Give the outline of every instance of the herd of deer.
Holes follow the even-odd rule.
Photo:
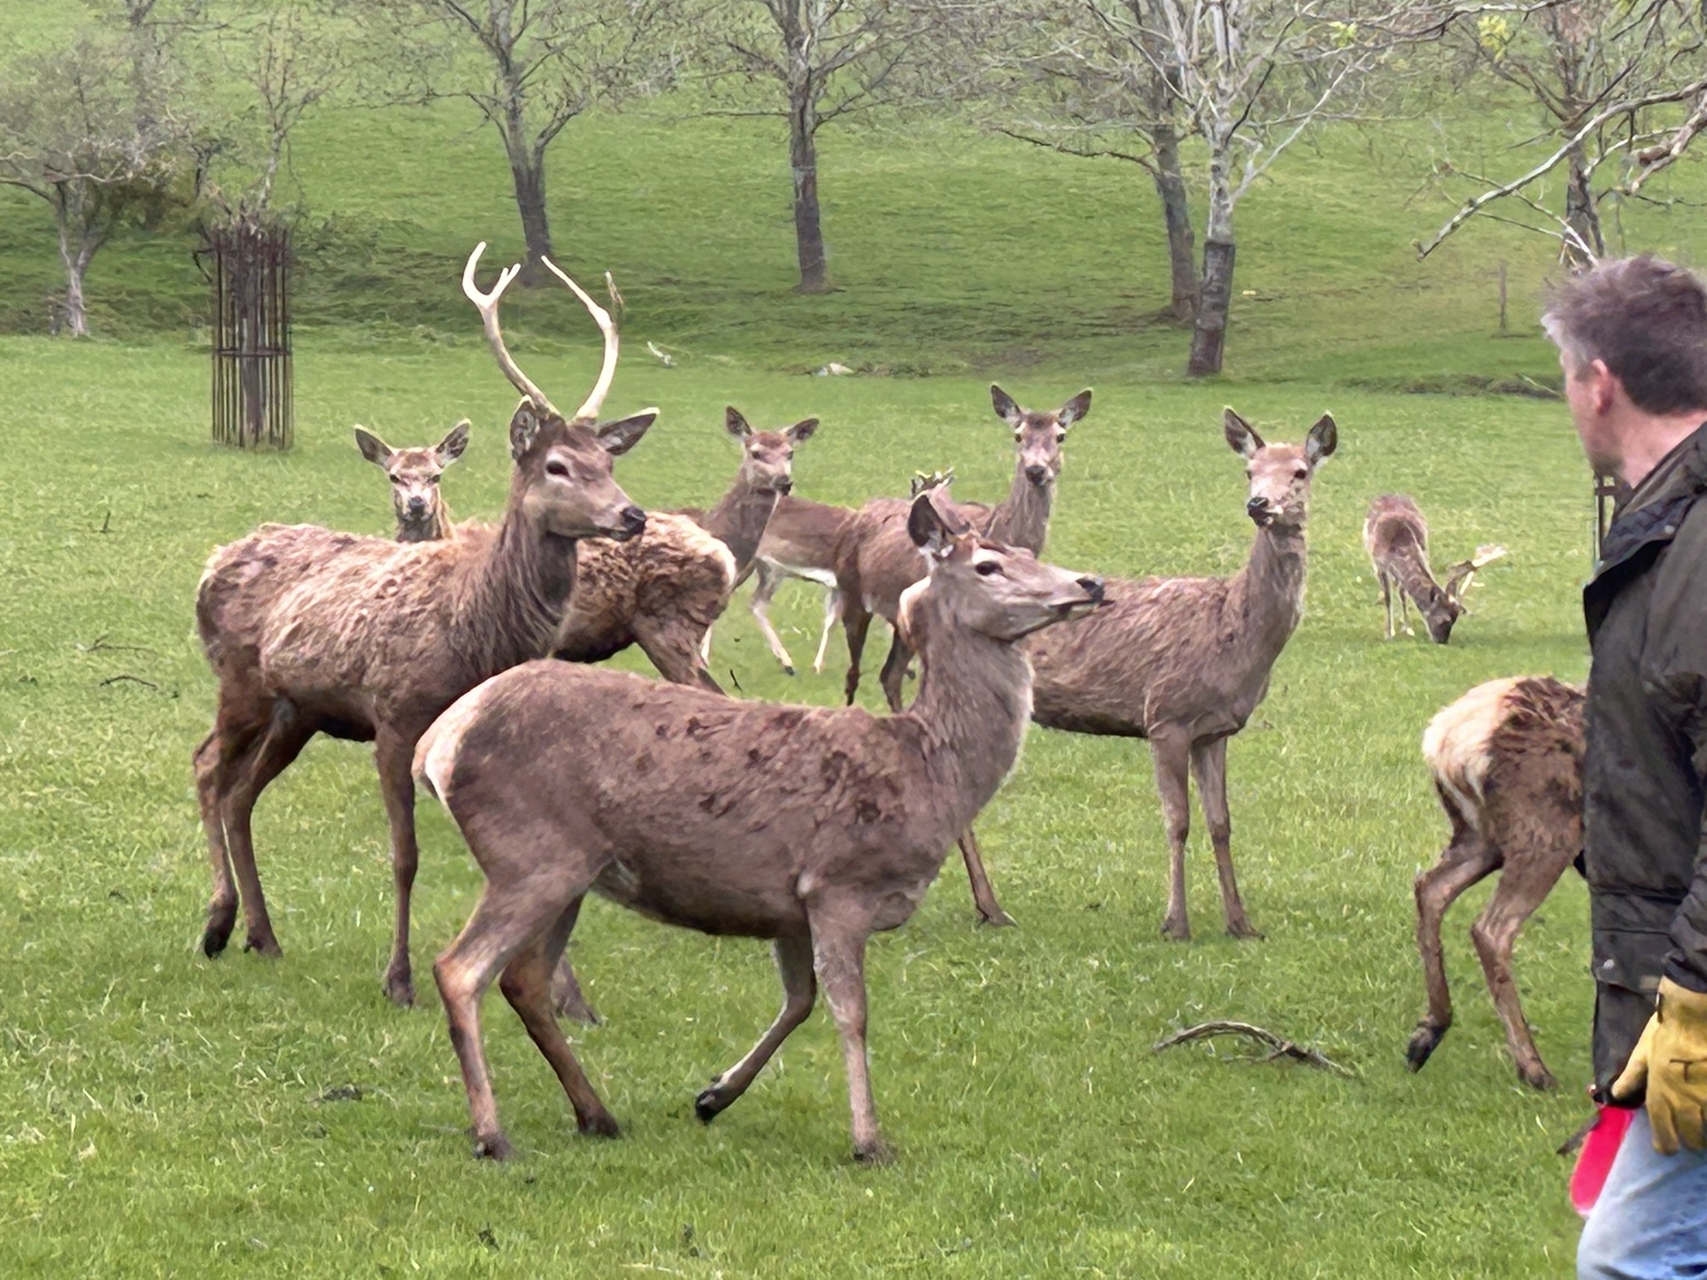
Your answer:
[[[818,420],[760,432],[730,407],[724,427],[741,444],[741,466],[725,497],[709,511],[641,512],[613,479],[613,461],[640,441],[658,411],[598,421],[617,364],[618,334],[609,314],[549,260],[604,333],[604,362],[593,390],[573,414],[562,414],[509,356],[497,317],[514,265],[484,294],[474,281],[483,243],[469,256],[462,279],[500,368],[522,396],[509,425],[512,483],[501,521],[451,523],[437,482],[469,442],[465,419],[432,448],[395,449],[358,427],[357,445],[392,481],[396,540],[271,524],[213,553],[197,590],[197,627],[219,685],[216,719],[194,762],[214,881],[202,948],[219,955],[244,909],[247,949],[280,955],[255,862],[250,818],[258,796],[317,733],[373,743],[390,828],[397,915],[385,990],[400,1005],[414,1002],[409,940],[417,784],[447,808],[487,879],[474,915],[433,966],[473,1114],[477,1155],[508,1155],[483,1052],[478,1005],[494,978],[564,1087],[584,1133],[618,1132],[557,1023],[557,1014],[592,1019],[563,951],[588,891],[683,928],[771,940],[785,1004],[757,1045],[698,1096],[695,1113],[707,1123],[738,1098],[823,991],[844,1045],[856,1159],[884,1157],[867,1070],[864,953],[869,936],[907,921],[958,840],[982,919],[1010,924],[986,876],[970,824],[1014,765],[1027,724],[1149,740],[1172,859],[1164,934],[1189,939],[1185,892],[1189,772],[1195,776],[1217,863],[1226,930],[1254,938],[1234,877],[1226,788],[1227,740],[1247,723],[1303,610],[1307,504],[1314,472],[1338,446],[1335,421],[1323,415],[1300,445],[1270,444],[1229,408],[1223,435],[1246,464],[1254,542],[1247,564],[1230,578],[1102,579],[1041,564],[1067,433],[1090,412],[1089,390],[1052,412],[1029,411],[992,386],[993,409],[1012,431],[1017,459],[1011,492],[993,507],[953,500],[946,482],[850,511],[792,497],[791,460]],[[1508,966],[1513,936],[1576,849],[1566,821],[1581,744],[1580,693],[1548,680],[1516,680],[1477,688],[1432,723],[1424,745],[1454,836],[1439,866],[1418,878],[1419,932],[1431,1007],[1409,1050],[1419,1067],[1451,1021],[1439,944],[1440,913],[1469,884],[1509,860],[1503,883],[1473,932],[1524,1079],[1550,1084],[1523,1023]],[[794,668],[765,608],[787,578],[817,582],[830,593],[815,668],[839,619],[849,646],[845,709],[766,704],[727,698],[707,669],[710,628],[748,575],[757,577],[751,610],[778,662]],[[1472,574],[1502,551],[1486,547],[1437,585],[1428,566],[1426,522],[1410,498],[1377,498],[1364,532],[1393,628],[1392,587],[1417,603],[1434,641],[1446,643]],[[852,706],[872,614],[894,628],[880,683],[893,715],[879,718]],[[665,682],[587,666],[633,644],[643,649]],[[918,658],[918,696],[903,710],[903,680]]]

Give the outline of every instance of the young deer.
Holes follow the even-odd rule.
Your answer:
[[[778,431],[754,431],[735,407],[726,408],[725,429],[742,444],[742,463],[732,486],[714,509],[651,514],[646,534],[627,544],[584,547],[580,562],[581,581],[556,646],[555,656],[575,662],[596,662],[637,643],[662,675],[673,683],[697,683],[714,692],[722,692],[707,668],[707,642],[711,626],[722,613],[737,582],[749,570],[776,501],[792,487],[791,469],[795,446],[813,435],[818,421],[810,418]]]
[[[452,522],[438,484],[444,470],[461,456],[467,445],[471,423],[465,417],[435,446],[394,449],[358,424],[353,431],[361,454],[384,471],[390,481],[399,542],[434,541],[447,535]]]
[[[1420,1071],[1453,1022],[1442,951],[1441,929],[1444,913],[1462,892],[1495,871],[1501,871],[1498,886],[1470,930],[1520,1078],[1537,1089],[1551,1089],[1556,1082],[1538,1053],[1523,1013],[1510,962],[1516,937],[1581,848],[1584,690],[1548,676],[1494,680],[1475,687],[1435,716],[1422,737],[1422,750],[1451,829],[1451,839],[1436,864],[1416,876],[1417,940],[1427,987],[1428,1013],[1420,1020],[1406,1051],[1410,1071]]]
[[[834,561],[836,543],[854,511],[785,495],[779,498],[758,549],[752,572],[756,581],[750,604],[751,612],[772,653],[787,675],[795,675],[795,664],[770,621],[767,610],[778,588],[790,577],[814,583],[826,590],[824,621],[813,665],[814,672],[822,672],[831,631],[841,615],[841,596],[837,588]]]
[[[1326,414],[1311,428],[1303,445],[1269,444],[1229,407],[1224,414],[1224,435],[1230,447],[1246,459],[1250,490],[1246,510],[1258,528],[1247,565],[1231,578],[1109,579],[1106,608],[1027,647],[1035,672],[1032,717],[1038,724],[1069,731],[1149,739],[1171,854],[1169,902],[1161,932],[1178,941],[1190,939],[1185,890],[1185,848],[1189,827],[1188,767],[1195,776],[1217,863],[1226,929],[1234,937],[1261,937],[1247,920],[1232,866],[1226,784],[1226,746],[1265,697],[1272,668],[1302,616],[1305,586],[1307,509],[1313,474],[1337,448],[1336,422]]]
[[[254,858],[249,818],[259,795],[317,733],[373,743],[390,825],[397,908],[395,939],[384,988],[398,1004],[414,1001],[409,954],[409,900],[417,862],[410,765],[417,737],[461,694],[497,672],[546,653],[574,584],[576,540],[593,537],[634,538],[647,520],[612,478],[612,459],[635,445],[656,416],[655,410],[597,426],[594,419],[616,369],[617,337],[608,315],[550,262],[545,263],[576,293],[605,333],[604,365],[593,391],[572,417],[565,418],[515,364],[504,345],[496,313],[500,297],[520,267],[506,268],[489,294],[478,292],[473,277],[484,243],[467,260],[462,281],[502,370],[523,395],[508,430],[515,467],[506,511],[500,526],[462,525],[453,539],[404,544],[305,525],[268,525],[212,554],[197,591],[197,623],[203,647],[219,683],[214,727],[194,757],[214,884],[202,946],[209,957],[222,952],[234,927],[240,884],[247,928],[245,948],[279,956]]]
[[[931,576],[908,592],[900,617],[926,655],[924,683],[910,712],[879,720],[862,711],[736,701],[607,670],[534,662],[489,680],[444,713],[416,748],[415,776],[446,805],[487,879],[470,922],[434,966],[467,1090],[479,1156],[503,1158],[512,1152],[498,1119],[481,1037],[479,1001],[494,978],[564,1086],[582,1131],[613,1137],[618,1131],[551,1015],[549,980],[589,890],[661,922],[714,934],[770,938],[785,994],[784,1008],[753,1049],[697,1096],[694,1111],[706,1123],[738,1099],[790,1032],[807,1017],[821,982],[840,1033],[848,1079],[855,1159],[884,1159],[868,1073],[863,955],[871,933],[897,928],[911,916],[940,869],[948,845],[989,799],[1013,765],[1026,725],[1030,674],[1017,640],[1096,605],[1102,585],[963,530],[926,495],[911,509],[910,536],[931,558]]]
[[[1505,547],[1482,545],[1473,558],[1450,567],[1444,588],[1436,583],[1428,561],[1428,525],[1415,501],[1408,496],[1388,494],[1373,499],[1363,529],[1363,544],[1371,559],[1381,589],[1386,615],[1386,639],[1394,638],[1394,586],[1398,587],[1398,604],[1405,634],[1414,634],[1408,620],[1406,597],[1415,602],[1434,643],[1446,645],[1456,620],[1466,611],[1463,601],[1477,571],[1506,554]]]

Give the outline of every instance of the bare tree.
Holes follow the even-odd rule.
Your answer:
[[[710,12],[716,35],[708,43],[727,52],[728,58],[713,57],[714,82],[724,94],[736,93],[740,102],[731,113],[784,117],[788,124],[799,278],[797,293],[823,293],[830,290],[818,189],[817,133],[827,123],[873,107],[917,97],[917,86],[907,84],[907,72],[929,61],[927,37],[933,26],[921,10],[897,0],[724,0]],[[749,107],[743,89],[768,82],[781,90],[780,101]]]
[[[151,4],[132,0],[119,23],[84,26],[58,47],[20,58],[0,73],[0,181],[39,196],[51,209],[66,277],[66,297],[57,307],[74,337],[89,335],[84,280],[91,261],[116,229],[127,224],[154,226],[183,194],[177,181],[184,169],[187,124],[177,110],[175,64],[164,52],[164,36],[148,22]]]
[[[1545,157],[1511,179],[1470,171],[1447,158],[1437,167],[1442,178],[1480,187],[1428,243],[1418,245],[1424,258],[1473,216],[1497,202],[1521,211],[1486,213],[1557,238],[1562,259],[1573,268],[1587,266],[1607,251],[1600,206],[1610,198],[1637,196],[1648,179],[1677,160],[1707,125],[1707,40],[1701,7],[1682,0],[1565,0],[1528,11],[1483,14],[1475,24],[1457,23],[1456,42],[1476,67],[1497,80],[1520,89],[1541,108]]]
[[[668,19],[678,0],[376,0],[365,9],[368,22],[378,25],[386,39],[385,62],[393,86],[383,93],[388,100],[423,103],[454,97],[471,103],[501,137],[510,168],[527,249],[526,280],[552,252],[546,197],[547,150],[571,121],[595,105],[610,105],[661,88],[672,80],[678,63]]]

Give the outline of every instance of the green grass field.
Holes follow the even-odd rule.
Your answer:
[[[797,460],[799,493],[845,504],[903,489],[913,469],[954,464],[963,497],[1003,492],[1012,455],[983,386],[994,375],[1028,405],[1096,386],[1095,410],[1071,438],[1049,558],[1106,574],[1233,572],[1250,543],[1241,466],[1219,437],[1223,401],[1283,439],[1332,408],[1342,445],[1316,484],[1308,612],[1230,761],[1235,853],[1260,943],[1222,940],[1206,842],[1193,832],[1193,944],[1160,941],[1166,852],[1144,747],[1038,731],[980,827],[993,878],[1020,929],[977,929],[957,862],[906,928],[874,941],[871,958],[873,1080],[897,1165],[865,1171],[848,1162],[844,1081],[830,1019],[815,1014],[743,1101],[707,1130],[692,1120],[692,1096],[769,1022],[779,997],[763,946],[671,932],[599,903],[582,915],[573,958],[606,1025],[576,1033],[581,1056],[628,1135],[614,1144],[579,1140],[558,1085],[499,998],[487,1003],[487,1035],[501,1108],[523,1158],[502,1169],[470,1160],[465,1101],[435,993],[401,1012],[379,993],[392,911],[383,816],[367,749],[322,740],[268,792],[256,815],[259,858],[286,958],[202,958],[197,947],[208,880],[188,761],[211,716],[212,684],[192,631],[192,592],[208,550],[268,519],[387,531],[386,487],[349,440],[357,420],[397,443],[425,442],[468,413],[475,441],[444,487],[458,515],[494,515],[505,493],[507,392],[454,279],[475,238],[506,262],[520,245],[496,147],[459,116],[322,116],[296,147],[306,206],[295,452],[247,456],[209,446],[203,294],[181,238],[116,241],[91,271],[97,342],[0,336],[6,467],[0,501],[0,1275],[691,1275],[1567,1276],[1577,1230],[1554,1149],[1586,1116],[1588,983],[1585,893],[1568,876],[1517,948],[1527,1011],[1562,1090],[1542,1097],[1518,1085],[1465,933],[1484,888],[1447,921],[1459,1023],[1421,1076],[1404,1072],[1403,1045],[1422,1005],[1409,882],[1445,839],[1416,744],[1430,714],[1477,680],[1523,671],[1584,673],[1577,589],[1588,568],[1589,484],[1561,405],[1522,398],[1398,395],[1378,388],[1555,372],[1533,323],[1546,249],[1490,225],[1419,266],[1407,244],[1439,223],[1440,205],[1409,199],[1427,166],[1423,129],[1336,136],[1294,158],[1246,206],[1228,376],[1215,386],[1182,385],[1183,335],[1154,321],[1167,278],[1149,190],[1134,175],[932,127],[826,138],[826,215],[840,294],[793,298],[783,152],[763,126],[671,120],[666,104],[648,115],[578,122],[553,163],[553,210],[563,259],[585,278],[612,267],[632,306],[611,412],[657,403],[665,415],[617,473],[642,505],[710,501],[736,464],[718,426],[726,402],[769,424],[817,414],[825,424]],[[1370,496],[1411,491],[1430,515],[1441,562],[1499,540],[1512,556],[1485,573],[1451,647],[1387,642],[1358,530]],[[506,307],[523,364],[561,403],[591,382],[597,354],[585,317],[548,290]],[[437,806],[423,803],[415,956],[419,973],[471,910],[480,876]],[[0,194],[0,328],[22,335],[57,266],[43,210]],[[1194,1046],[1150,1052],[1168,1030],[1222,1016],[1268,1025],[1355,1068],[1352,1081]],[[748,621],[742,596],[718,630],[714,669],[749,696],[834,703],[841,670],[784,678]],[[1701,232],[1679,213],[1631,211],[1630,244],[1694,256]],[[815,642],[817,593],[790,587],[774,612],[798,658]],[[1511,262],[1514,338],[1496,337],[1493,272]],[[809,379],[799,375],[831,358],[914,376]],[[678,352],[671,370],[645,356],[647,338]]]

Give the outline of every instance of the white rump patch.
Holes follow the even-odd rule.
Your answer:
[[[423,785],[448,809],[448,784],[453,772],[462,737],[474,721],[493,681],[489,679],[476,687],[455,702],[438,717],[418,742],[413,763],[413,773],[418,783]]]
[[[1422,737],[1422,752],[1436,779],[1448,793],[1469,825],[1479,829],[1479,810],[1485,797],[1485,783],[1490,766],[1489,741],[1503,716],[1506,698],[1523,677],[1514,677],[1479,684],[1437,714],[1428,725]]]

